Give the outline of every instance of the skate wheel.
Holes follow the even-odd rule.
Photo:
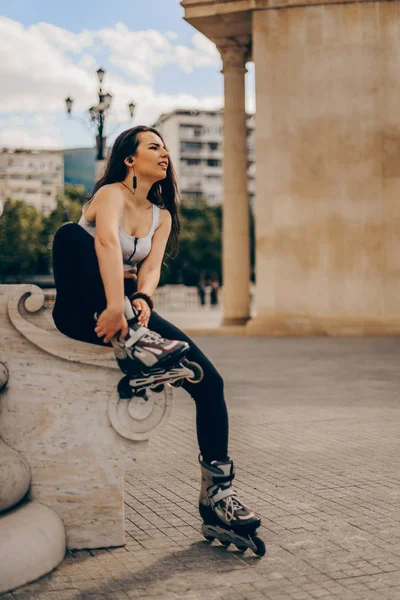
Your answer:
[[[187,378],[187,381],[194,384],[198,383],[202,380],[204,375],[203,370],[197,363],[188,361],[185,361],[184,366],[192,370],[194,374],[194,378]]]
[[[215,538],[212,536],[208,536],[204,535],[204,537],[206,541],[211,543],[212,542],[213,542]]]
[[[140,389],[134,392],[134,395],[137,397],[142,398],[146,400],[148,400],[147,395],[146,389],[144,388],[142,389]]]
[[[129,377],[125,376],[119,381],[118,386],[118,393],[120,398],[123,399],[130,399],[133,397],[134,393],[130,385],[129,384]]]
[[[256,545],[257,551],[255,552],[256,556],[257,556],[261,557],[265,555],[266,551],[266,547],[264,542],[259,538],[257,536],[252,538],[252,542]]]
[[[226,548],[228,548],[230,545],[232,543],[226,540],[219,540],[220,544]]]
[[[180,379],[172,382],[170,382],[170,385],[176,388],[178,388],[182,386],[184,382],[184,379]]]
[[[162,393],[164,390],[164,384],[161,384],[151,388],[152,391],[156,393]]]
[[[248,549],[247,546],[241,545],[235,545],[238,551],[243,553]]]

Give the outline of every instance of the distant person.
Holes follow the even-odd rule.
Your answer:
[[[219,297],[218,299],[219,293],[219,283],[218,279],[216,275],[213,275],[211,279],[210,277],[209,283],[210,289],[210,305],[214,307],[218,305]]]
[[[199,297],[200,305],[203,306],[205,305],[205,298],[206,294],[205,283],[205,278],[204,273],[201,273],[199,279],[197,286],[198,295]]]
[[[112,147],[104,175],[95,185],[93,197],[84,207],[79,223],[68,223],[62,226],[55,235],[53,247],[53,266],[57,294],[53,315],[56,326],[64,334],[74,339],[100,345],[112,343],[124,360],[136,361],[138,370],[144,377],[168,364],[187,353],[187,358],[201,366],[204,376],[198,384],[184,379],[183,387],[194,399],[196,406],[196,420],[202,478],[199,509],[204,522],[202,530],[205,537],[226,540],[229,534],[234,543],[261,553],[263,543],[253,536],[261,520],[240,502],[231,486],[234,475],[233,461],[228,455],[228,416],[225,402],[223,379],[214,366],[189,337],[154,311],[152,296],[159,282],[161,268],[167,245],[176,250],[179,230],[176,176],[162,136],[153,128],[138,126],[121,133]],[[138,276],[131,272],[140,261]]]

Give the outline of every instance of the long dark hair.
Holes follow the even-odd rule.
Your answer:
[[[139,134],[143,132],[151,132],[157,135],[165,145],[164,139],[156,129],[145,126],[137,126],[121,133],[115,141],[111,149],[104,174],[96,183],[93,191],[93,195],[104,185],[115,183],[124,180],[126,176],[127,167],[124,162],[125,159],[135,155],[139,144]],[[154,183],[149,192],[148,199],[154,204],[166,209],[170,212],[172,219],[172,226],[167,248],[167,254],[172,257],[176,256],[178,249],[178,244],[180,225],[178,210],[178,201],[179,197],[178,192],[176,175],[171,161],[169,158],[166,177],[158,182]]]

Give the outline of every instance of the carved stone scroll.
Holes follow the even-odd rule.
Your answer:
[[[32,481],[30,491],[31,498],[42,502],[56,511],[64,521],[68,548],[93,548],[122,545],[124,541],[124,516],[123,501],[125,464],[134,459],[137,450],[146,448],[148,440],[166,421],[172,407],[172,389],[168,387],[160,394],[151,393],[147,402],[142,399],[121,400],[117,393],[118,382],[122,375],[115,362],[112,350],[69,339],[55,329],[48,309],[44,307],[44,294],[38,287],[29,285],[0,285],[0,362],[6,366],[9,373],[9,382],[0,400],[0,435],[6,444],[21,453],[30,466]]]

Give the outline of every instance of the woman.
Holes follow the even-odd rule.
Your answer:
[[[190,338],[155,312],[151,298],[158,284],[163,258],[168,242],[172,251],[176,251],[179,229],[176,177],[162,136],[153,128],[139,126],[122,133],[114,143],[104,175],[96,184],[93,197],[83,208],[82,217],[78,224],[67,224],[61,227],[56,234],[53,247],[53,264],[57,295],[53,316],[58,329],[71,338],[97,344],[107,344],[118,339],[121,346],[128,345],[136,350],[136,359],[140,361],[144,351],[163,357],[169,352],[175,357],[187,352],[187,358],[203,367],[204,376],[200,383],[184,382],[183,387],[195,400],[197,433],[201,456],[202,482],[200,497],[200,513],[205,522],[214,528],[212,534],[203,528],[203,533],[226,540],[227,527],[242,534],[246,539],[253,535],[261,521],[237,499],[230,483],[234,476],[232,460],[228,456],[228,419],[223,389],[223,381],[216,369]],[[138,315],[135,331],[129,330],[124,308],[124,296],[129,296]],[[138,262],[142,262],[136,280],[134,269]],[[99,314],[97,321],[92,317]]]

